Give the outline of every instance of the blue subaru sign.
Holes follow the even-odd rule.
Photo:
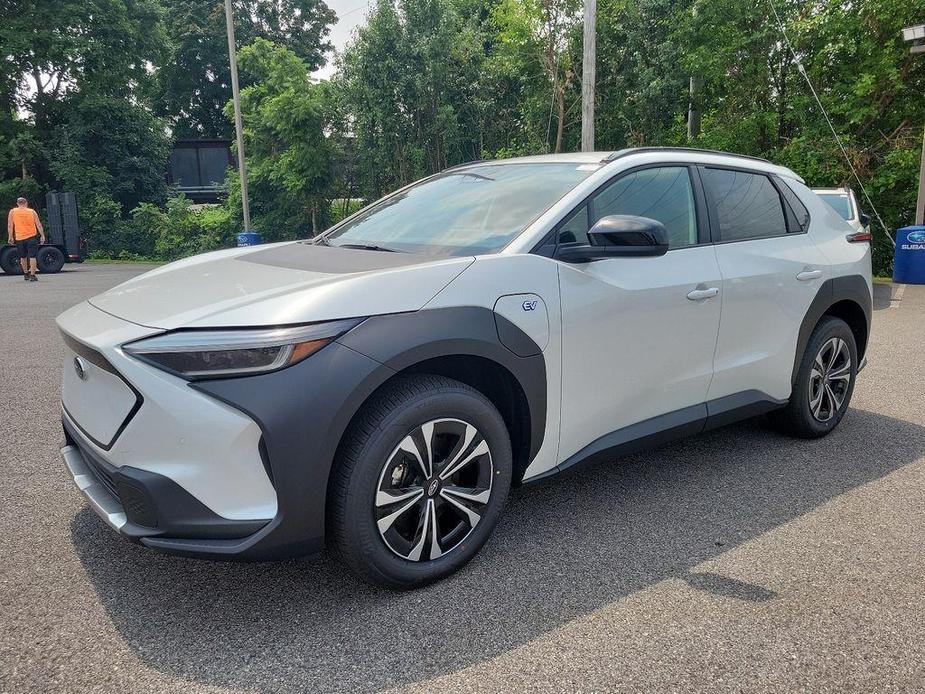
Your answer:
[[[260,234],[255,232],[243,232],[237,234],[237,246],[240,247],[259,245],[262,241]]]
[[[925,284],[925,226],[909,226],[897,230],[894,263],[893,281],[897,283],[910,284]]]

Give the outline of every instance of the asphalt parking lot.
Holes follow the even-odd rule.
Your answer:
[[[809,442],[780,437],[758,419],[548,483],[517,489],[495,536],[467,570],[428,589],[396,595],[362,585],[328,556],[276,564],[225,564],[164,556],[121,540],[88,510],[59,459],[58,382],[62,351],[52,319],[62,310],[145,269],[136,265],[86,265],[31,283],[0,275],[0,466],[0,690],[14,692],[92,691],[107,692],[301,692],[406,690],[475,691],[702,691],[911,692],[925,689],[925,300],[925,287],[906,287],[901,301],[890,301],[889,287],[878,290],[869,365],[858,381],[851,410],[838,430],[824,440]]]

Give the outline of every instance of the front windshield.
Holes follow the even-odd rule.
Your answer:
[[[505,246],[534,220],[598,167],[573,163],[511,164],[477,165],[444,172],[397,195],[374,204],[326,236],[323,241],[334,246],[354,246],[437,255],[453,256],[492,253]]]
[[[820,194],[820,197],[834,209],[843,219],[848,220],[852,219],[851,207],[848,196],[843,194]]]

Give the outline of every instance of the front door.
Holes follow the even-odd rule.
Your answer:
[[[669,251],[661,257],[613,258],[582,264],[559,263],[562,326],[562,401],[559,464],[610,434],[661,415],[676,413],[652,423],[656,427],[689,417],[706,399],[711,379],[722,301],[720,274],[713,245],[709,245],[704,200],[691,175],[696,173],[686,165],[663,165],[624,172],[584,203],[558,230],[561,243],[586,243],[588,226],[601,217],[614,214],[638,215],[662,221],[669,235]]]

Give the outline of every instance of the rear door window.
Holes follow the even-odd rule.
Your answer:
[[[780,195],[768,176],[763,174],[729,169],[707,168],[702,169],[702,178],[714,217],[713,222],[717,225],[721,242],[740,241],[785,235],[788,231],[784,205]]]

